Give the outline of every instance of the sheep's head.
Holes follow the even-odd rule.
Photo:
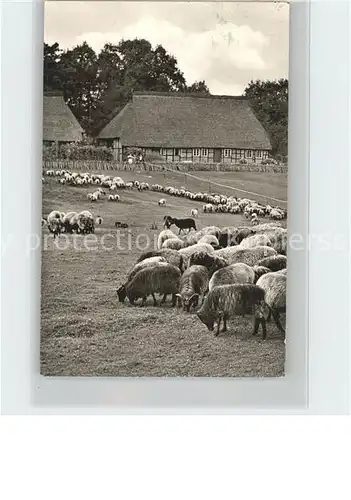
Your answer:
[[[193,307],[195,308],[198,303],[199,295],[200,294],[196,293],[186,295],[182,295],[178,293],[176,295],[178,299],[178,304],[180,308],[183,304],[183,310],[187,312],[190,312],[190,308]]]
[[[214,319],[207,316],[204,313],[201,308],[196,314],[202,323],[206,325],[209,331],[213,331],[214,329]]]
[[[120,302],[123,303],[124,303],[127,294],[126,293],[126,289],[125,285],[121,285],[117,290],[117,294]]]

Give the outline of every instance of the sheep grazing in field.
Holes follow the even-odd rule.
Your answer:
[[[195,218],[198,218],[199,213],[197,209],[191,209],[191,211],[190,215]]]
[[[167,295],[172,294],[172,306],[176,306],[176,295],[179,291],[181,272],[178,268],[170,264],[156,263],[151,267],[147,267],[137,272],[133,279],[118,289],[118,294],[120,301],[124,301],[123,296],[128,298],[130,303],[134,305],[137,299],[142,298],[141,306],[145,305],[148,296],[151,294],[153,298],[154,306],[157,306],[157,302],[155,297],[155,293],[162,294],[163,296],[160,305],[161,305],[166,301]]]
[[[218,270],[213,274],[209,283],[209,290],[211,290],[216,286],[224,285],[229,284],[237,284],[254,283],[255,278],[255,274],[254,269],[246,264],[242,263],[236,263],[223,268]]]
[[[204,243],[205,243],[209,244],[215,248],[219,249],[219,242],[215,235],[210,234],[206,234],[200,238],[197,243],[199,244]]]
[[[239,230],[235,227],[224,227],[226,228],[222,228],[218,237],[219,245],[222,247],[227,247],[231,246],[236,245],[236,241],[235,238],[238,231]]]
[[[77,216],[77,212],[71,212],[66,213],[62,220],[63,226],[65,233],[73,233],[74,231],[78,232]]]
[[[114,201],[115,201],[119,202],[120,201],[120,197],[117,193],[115,196],[114,194]]]
[[[179,252],[182,256],[184,260],[184,266],[185,270],[189,266],[190,260],[192,255],[197,253],[198,252],[202,252],[207,255],[208,254],[214,253],[214,250],[212,246],[206,243],[201,243],[203,244],[197,244],[188,246],[179,250]]]
[[[246,263],[248,265],[252,266],[256,265],[261,260],[266,257],[272,256],[278,254],[273,248],[264,246],[259,246],[252,248],[242,248],[239,246],[235,246],[233,247],[229,247],[214,251],[218,257],[222,257],[227,260],[229,264],[232,264],[240,262]]]
[[[208,271],[210,278],[217,270],[224,268],[228,265],[228,262],[224,259],[206,251],[196,251],[190,256],[189,261],[189,267],[196,265],[201,265],[205,267]]]
[[[197,234],[197,240],[198,240],[204,236],[208,235],[212,235],[216,237],[218,239],[221,233],[221,231],[219,227],[215,226],[207,226],[198,231]]]
[[[267,313],[267,307],[265,303],[265,293],[263,289],[256,285],[252,284],[230,284],[217,286],[210,290],[201,308],[197,313],[198,318],[207,326],[209,331],[213,331],[215,323],[217,322],[217,330],[215,334],[217,336],[220,331],[220,326],[223,319],[223,327],[222,332],[227,331],[227,321],[233,316],[250,314],[254,316],[255,322],[253,335],[257,335],[260,324],[262,325],[263,339],[267,337],[265,317]]]
[[[158,201],[158,205],[161,206],[165,206],[166,204],[166,199],[162,198]]]
[[[184,241],[179,238],[169,238],[162,244],[162,248],[167,248],[176,250],[180,250],[180,249],[185,247],[186,245]]]
[[[260,223],[258,217],[256,213],[253,213],[251,216],[251,224],[254,226],[258,225]]]
[[[272,271],[268,268],[261,265],[254,265],[253,268],[255,274],[254,283],[256,284],[259,278],[265,274],[266,274]]]
[[[148,258],[156,256],[161,256],[165,258],[166,262],[178,268],[183,272],[184,268],[183,256],[177,251],[172,249],[165,249],[163,248],[159,250],[145,252],[138,258],[137,262],[140,262]]]
[[[279,271],[279,272],[268,273],[264,275],[257,281],[257,285],[265,292],[265,302],[269,308],[275,322],[279,330],[283,333],[286,333],[280,321],[280,313],[286,313],[286,284],[287,278],[286,274]],[[270,313],[267,319],[269,319]]]
[[[95,222],[98,226],[99,225],[103,224],[103,219],[102,217],[98,215],[95,220]]]
[[[108,197],[108,201],[114,201],[115,198],[113,197],[115,196],[110,194]]]
[[[263,266],[269,269],[273,272],[279,271],[287,267],[287,257],[283,255],[277,255],[269,257],[268,257],[261,260],[256,264],[259,266]]]
[[[213,204],[209,203],[204,205],[203,206],[203,212],[206,213],[212,213],[214,211],[214,207]]]
[[[174,233],[169,229],[164,229],[159,233],[158,238],[157,244],[157,248],[161,249],[162,248],[165,241],[173,238],[178,240],[179,239],[175,233]]]
[[[62,213],[58,211],[55,210],[51,212],[50,213],[47,218],[47,225],[50,232],[53,233],[55,239],[57,235],[61,233],[63,223],[62,220]]]
[[[269,238],[264,234],[255,234],[257,235],[249,236],[246,238],[244,238],[240,244],[241,249],[242,248],[251,248],[259,246],[271,246],[271,242]]]
[[[183,305],[183,310],[189,313],[191,307],[198,307],[199,297],[202,297],[202,303],[203,303],[205,295],[208,289],[209,279],[208,270],[203,266],[195,265],[188,268],[181,277],[180,282],[180,289],[177,295],[179,302],[179,306]]]
[[[179,228],[179,234],[187,228],[189,233],[193,228],[196,232],[196,227],[195,220],[191,218],[175,218],[168,216],[166,216],[164,224],[168,229],[173,225],[177,225],[175,226]]]
[[[234,242],[237,246],[238,245],[246,238],[254,234],[255,234],[255,232],[254,228],[250,227],[239,227],[238,229],[237,227],[236,233],[234,237]]]
[[[83,211],[77,214],[77,223],[79,230],[80,233],[85,234],[94,233],[95,231],[95,224],[93,215],[88,211]]]
[[[167,264],[166,260],[161,256],[156,256],[148,258],[140,262],[135,264],[132,269],[128,272],[127,277],[127,282],[131,281],[136,274],[142,269],[148,267],[154,266],[157,263],[162,263]]]

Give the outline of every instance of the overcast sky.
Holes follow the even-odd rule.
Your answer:
[[[45,41],[50,44],[58,42],[62,48],[69,48],[86,41],[98,52],[108,42],[116,44],[122,39],[144,38],[150,41],[152,45],[160,44],[178,59],[178,66],[184,74],[188,85],[197,80],[205,80],[212,94],[240,95],[251,79],[274,79],[288,76],[289,7],[286,3],[246,2],[220,2],[216,3],[184,2],[117,2],[73,2],[51,1],[45,5]]]

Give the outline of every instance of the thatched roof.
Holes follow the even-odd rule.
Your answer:
[[[120,138],[123,145],[129,146],[152,147],[208,147],[247,149],[260,149],[271,150],[271,145],[267,133],[253,112],[247,100],[243,97],[221,96],[209,96],[175,93],[134,93],[132,100],[109,122],[99,134],[99,138],[104,139]]]
[[[43,104],[43,141],[57,141],[74,142],[82,139],[83,130],[69,107],[65,102],[61,94],[54,92],[46,93],[45,92]]]

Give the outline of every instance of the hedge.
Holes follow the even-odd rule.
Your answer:
[[[109,161],[113,160],[113,153],[110,148],[103,146],[83,145],[79,145],[72,143],[74,144],[62,144],[59,146],[58,157],[59,160],[67,160],[71,161],[86,160]],[[56,144],[47,146],[43,145],[43,161],[55,161],[57,158]]]

